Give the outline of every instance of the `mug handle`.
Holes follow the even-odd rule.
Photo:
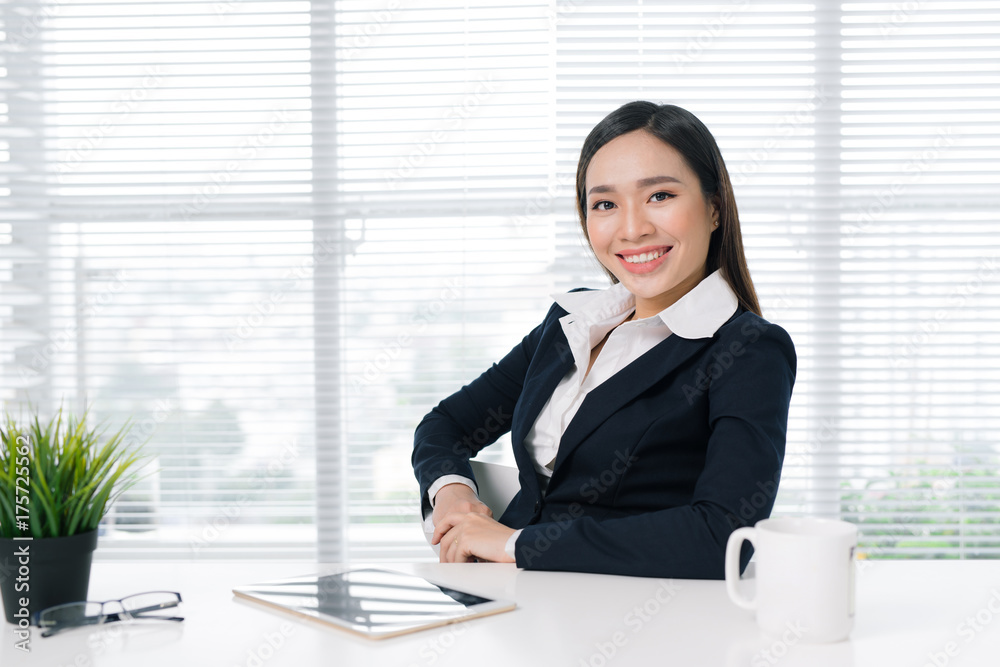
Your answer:
[[[757,604],[756,597],[752,600],[746,598],[739,591],[737,586],[740,579],[739,563],[742,545],[743,541],[748,541],[753,545],[757,530],[752,527],[743,527],[734,531],[729,537],[727,542],[725,562],[725,578],[727,591],[730,598],[737,606],[752,611],[756,610]]]

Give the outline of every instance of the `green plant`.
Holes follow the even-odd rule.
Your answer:
[[[141,456],[127,446],[124,440],[131,427],[129,423],[104,440],[104,428],[91,429],[86,425],[87,413],[77,420],[70,414],[64,422],[61,407],[54,417],[44,426],[36,414],[27,427],[21,426],[8,414],[0,428],[0,537],[31,536],[35,538],[68,536],[96,529],[109,507],[119,495],[139,480],[137,474]]]

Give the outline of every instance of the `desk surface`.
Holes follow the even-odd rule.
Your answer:
[[[551,572],[525,572],[504,564],[430,564],[380,566],[421,573],[445,583],[493,597],[515,599],[516,611],[377,642],[233,598],[232,586],[305,573],[318,568],[286,563],[95,563],[92,574],[90,599],[112,599],[147,590],[177,590],[183,594],[183,624],[110,624],[100,629],[78,629],[45,639],[33,631],[28,655],[14,648],[13,625],[1,624],[0,664],[57,667],[266,667],[325,665],[360,665],[364,667],[454,665],[485,667],[496,665],[610,666],[629,665],[835,667],[952,667],[997,665],[1000,654],[1000,561],[871,561],[858,563],[856,624],[849,641],[831,645],[807,645],[766,638],[758,632],[753,615],[730,604],[722,581],[668,580]]]

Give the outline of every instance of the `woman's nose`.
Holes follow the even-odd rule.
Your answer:
[[[654,228],[643,207],[628,206],[623,210],[622,223],[620,229],[620,233],[623,239],[627,240],[636,239],[653,233]]]

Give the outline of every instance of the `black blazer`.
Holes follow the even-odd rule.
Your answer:
[[[573,355],[558,319],[567,312],[554,304],[541,324],[497,364],[431,410],[417,426],[412,460],[426,516],[428,487],[443,474],[458,474],[475,479],[467,460],[509,430],[522,486],[499,521],[509,527],[525,529],[516,542],[516,564],[525,569],[560,570],[643,576],[724,579],[724,550],[731,531],[769,516],[777,490],[785,444],[788,410],[797,364],[792,340],[782,328],[740,308],[711,338],[687,339],[673,334],[589,393],[562,438],[549,485],[543,494],[523,441],[558,383],[574,365]],[[745,544],[741,567],[748,562],[752,551]]]

